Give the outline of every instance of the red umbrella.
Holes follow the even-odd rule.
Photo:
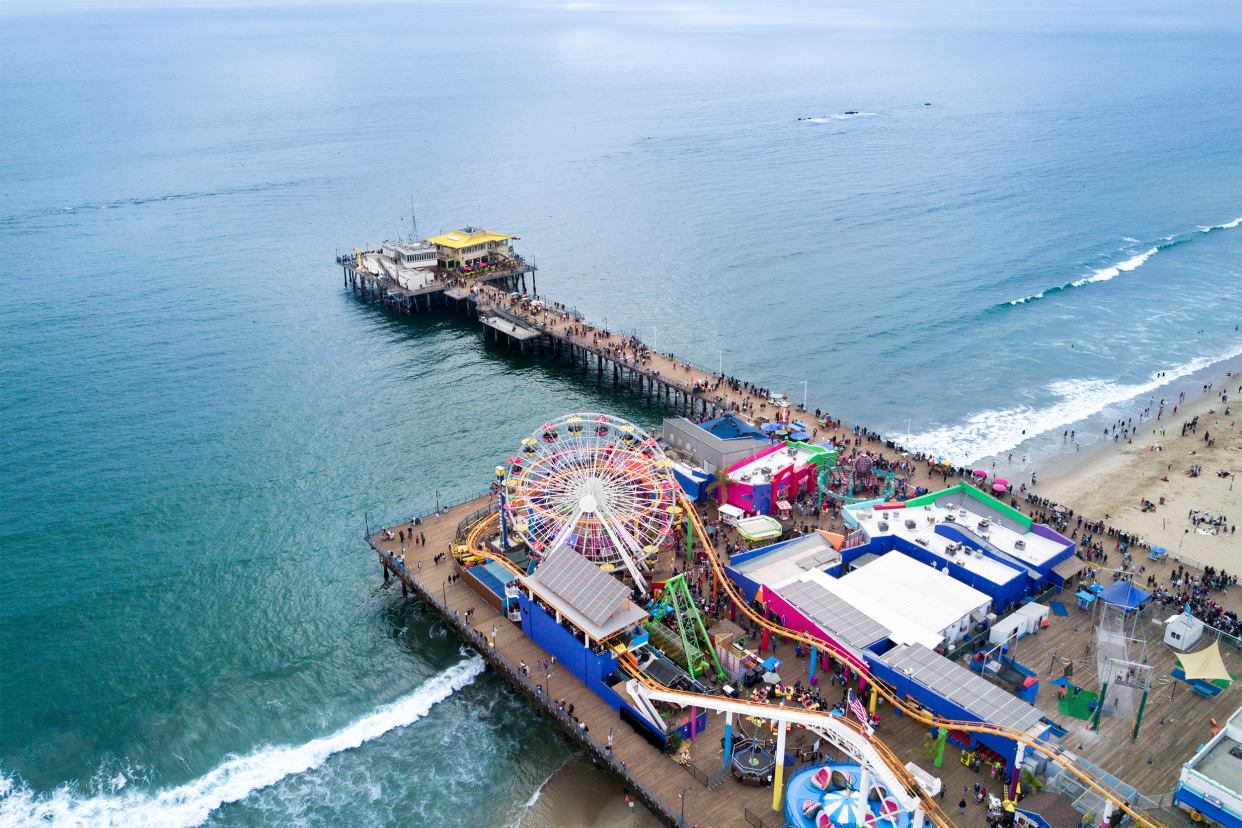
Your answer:
[[[1006,486],[999,483],[993,484],[993,492],[1001,493],[1006,491]]]

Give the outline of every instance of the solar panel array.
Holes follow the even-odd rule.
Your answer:
[[[862,649],[890,636],[890,630],[855,608],[814,581],[798,581],[779,588],[779,595],[822,627],[838,636],[851,646]]]
[[[615,578],[605,573],[577,552],[565,546],[559,546],[543,561],[534,574],[536,580],[550,589],[597,626],[603,626],[603,622],[612,616],[630,594],[630,590]]]
[[[922,645],[914,644],[900,647],[883,656],[882,660],[898,671],[910,676],[917,682],[969,711],[985,721],[1023,731],[1028,730],[1042,718],[1043,713],[1028,703],[992,684],[968,669],[943,657]]]

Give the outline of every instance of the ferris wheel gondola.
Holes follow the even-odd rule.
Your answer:
[[[607,571],[625,566],[641,591],[646,592],[643,574],[661,544],[672,534],[676,489],[671,463],[655,440],[627,420],[600,414],[573,414],[545,424],[524,441],[516,456],[510,459],[505,481],[505,510],[509,524],[537,555],[546,555],[559,546],[567,546]]]

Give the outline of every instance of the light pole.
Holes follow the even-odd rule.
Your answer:
[[[553,672],[549,670],[546,677],[547,694],[550,701],[555,700],[551,690],[551,680],[553,676]]]
[[[805,413],[807,404],[807,390],[808,384],[806,380],[805,380],[800,383],[804,385],[804,399],[802,409]]]
[[[679,795],[681,802],[681,818],[684,823],[684,816],[685,796],[687,789],[683,789],[683,791]]]
[[[907,443],[909,442],[911,435],[911,418],[907,418]]]
[[[502,552],[508,548],[507,537],[507,522],[505,512],[505,470],[503,466],[498,465],[495,467],[496,483],[498,489],[500,518],[502,533]]]
[[[718,352],[718,373],[723,379],[722,362],[722,350]]]

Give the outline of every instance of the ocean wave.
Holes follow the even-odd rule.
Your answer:
[[[847,112],[824,116],[800,118],[797,120],[805,122],[817,124],[823,124],[838,121],[862,117],[873,117],[876,113],[871,112],[849,111]]]
[[[1139,268],[1157,253],[1188,240],[1189,236],[1184,237],[1168,236],[1160,243],[1147,250],[1121,262],[1097,269],[1079,279],[1043,290],[1038,293],[1003,303],[1000,307],[1021,305],[1043,298],[1048,295],[1098,282],[1109,281],[1124,272],[1129,272]],[[1242,224],[1242,218],[1224,224],[1198,228],[1200,232],[1207,233],[1216,230],[1233,229]],[[1139,242],[1126,236],[1125,241],[1133,243]]]
[[[1216,363],[1242,355],[1242,343],[1219,355],[1197,358],[1177,367],[1154,373],[1147,382],[1127,385],[1096,378],[1086,378],[1054,382],[1046,388],[1058,401],[1044,408],[1021,406],[975,412],[960,424],[944,426],[908,437],[894,433],[885,436],[902,444],[905,449],[943,456],[952,462],[967,465],[985,457],[1001,454],[1038,435],[1061,429],[1100,412],[1111,406],[1148,394],[1172,382]]]
[[[1003,305],[1014,306],[1023,304],[1043,298],[1047,295],[1083,286],[1092,283],[1111,280],[1123,272],[1130,272],[1140,267],[1155,254],[1178,243],[1178,241],[1167,241],[1124,261],[1098,269],[1077,280],[1043,290],[1038,293],[1010,301]]]
[[[204,823],[214,810],[227,803],[239,801],[288,777],[320,767],[334,754],[353,749],[396,728],[407,726],[426,716],[433,707],[473,681],[485,669],[482,660],[476,657],[453,666],[423,684],[418,689],[336,733],[295,747],[267,747],[243,757],[231,757],[202,777],[167,791],[120,791],[126,785],[111,783],[110,792],[91,796],[81,795],[68,785],[46,794],[33,793],[25,784],[0,772],[0,827],[38,825],[75,826],[158,826],[162,828],[188,828]]]

